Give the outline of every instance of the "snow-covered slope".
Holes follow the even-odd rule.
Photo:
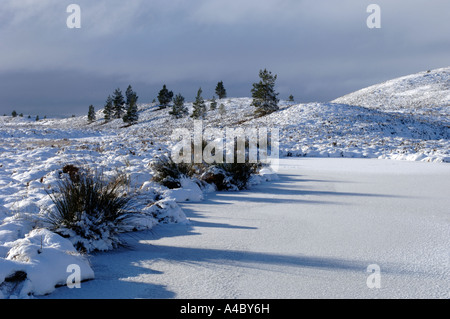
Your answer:
[[[226,127],[269,128],[278,128],[280,132],[280,156],[286,156],[387,158],[395,159],[445,162],[450,161],[450,128],[436,117],[426,121],[412,113],[389,112],[345,104],[327,103],[290,104],[286,102],[281,103],[280,110],[264,117],[255,118],[250,98],[231,98],[221,101],[226,107],[226,115],[221,115],[218,110],[208,111],[208,116],[203,122],[203,128],[212,127],[222,129]],[[193,131],[193,122],[191,118],[174,119],[167,114],[169,110],[158,110],[151,106],[143,106],[139,124],[119,130],[119,135],[128,140],[139,137],[161,142],[170,142],[170,136],[175,128],[186,128]],[[116,120],[104,126],[101,124],[93,127],[105,129],[123,126],[122,120]],[[193,107],[189,102],[188,107]]]
[[[312,103],[295,105],[264,117],[247,122],[246,125],[257,125],[274,126],[280,128],[280,146],[281,154],[287,156],[334,157],[394,158],[399,159],[433,161],[446,161],[450,160],[449,128],[437,123],[427,123],[420,121],[411,115],[382,112],[366,108],[342,104],[326,103]]]
[[[400,112],[409,113],[417,117],[432,121],[441,121],[448,126],[450,125],[450,67],[446,67],[422,72],[394,79],[362,89],[339,98],[332,102],[339,103],[362,106],[390,112]]]
[[[280,102],[280,110],[267,116],[255,120],[250,98],[234,98],[219,100],[219,104],[224,103],[226,114],[220,114],[219,110],[209,111],[203,127],[275,127],[280,129],[280,144],[281,156],[348,157],[363,157],[446,162],[450,161],[450,67],[402,77],[358,91],[328,103],[295,104],[284,101]],[[157,110],[154,105],[142,106],[140,124],[130,127],[126,134],[131,135],[144,134],[158,139],[162,137],[167,140],[174,128],[180,127],[192,129],[193,123],[191,118],[174,119],[169,116],[167,110]],[[108,126],[124,125],[119,121]],[[192,111],[192,103],[187,103],[188,109]]]

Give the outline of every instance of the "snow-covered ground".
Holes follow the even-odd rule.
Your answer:
[[[437,122],[441,122],[446,125],[450,125],[450,67],[425,71],[391,80],[362,89],[339,98],[332,102],[361,106],[389,112],[404,113],[409,114],[424,121]]]
[[[152,232],[143,232],[128,238],[131,248],[92,256],[91,263],[96,275],[95,280],[82,283],[80,289],[59,288],[48,298],[305,298],[449,298],[450,288],[449,248],[450,244],[449,211],[450,168],[449,164],[363,159],[305,159],[282,159],[278,180],[256,186],[249,191],[209,193],[203,202],[193,202],[180,204],[191,222],[187,224],[157,226]],[[371,265],[379,265],[380,288],[369,288],[367,281],[371,273],[366,270]]]
[[[280,273],[279,286],[292,279],[277,267],[286,267],[287,274],[310,274],[302,289],[320,289],[321,281],[314,285],[313,279],[322,274],[310,273],[316,268],[334,275],[365,276],[357,273],[341,271],[349,260],[349,270],[361,266],[374,256],[373,263],[387,263],[387,269],[405,270],[408,252],[418,255],[406,228],[404,248],[385,253],[388,244],[396,244],[399,235],[390,224],[400,226],[402,221],[421,235],[425,257],[415,264],[426,276],[436,268],[438,274],[448,276],[438,265],[441,261],[441,242],[436,241],[431,233],[440,227],[448,230],[448,216],[443,218],[449,203],[437,198],[448,196],[449,168],[442,162],[450,162],[448,73],[449,67],[390,81],[364,93],[358,92],[333,102],[300,104],[280,101],[280,110],[265,117],[254,118],[251,98],[229,98],[217,101],[219,107],[223,102],[226,112],[210,109],[202,127],[224,127],[276,128],[280,129],[280,156],[285,157],[303,157],[289,162],[298,170],[284,167],[277,182],[266,183],[248,192],[211,194],[211,189],[202,189],[190,180],[184,180],[180,189],[170,190],[152,181],[151,161],[157,156],[167,153],[173,143],[169,138],[175,128],[194,129],[192,118],[174,119],[154,104],[139,105],[139,123],[126,127],[121,119],[104,124],[101,110],[97,110],[97,121],[88,125],[86,116],[64,119],[46,119],[38,122],[25,118],[0,117],[0,297],[29,297],[55,292],[55,285],[66,285],[67,265],[78,264],[83,272],[82,280],[96,279],[82,284],[93,289],[67,290],[63,296],[102,296],[101,285],[113,285],[114,280],[128,288],[135,287],[133,274],[150,278],[135,293],[128,289],[117,289],[115,297],[147,296],[154,297],[206,296],[211,291],[199,285],[180,294],[177,284],[183,287],[200,274],[183,272],[184,276],[158,276],[154,279],[152,274],[164,273],[172,259],[164,260],[164,249],[155,255],[153,263],[160,262],[162,268],[154,273],[148,263],[154,253],[149,243],[166,248],[168,256],[182,243],[199,261],[179,257],[180,265],[190,265],[209,277],[211,271],[220,273],[215,260],[220,260],[225,275],[248,278],[232,287],[226,286],[228,280],[224,276],[219,283],[207,282],[216,296],[251,296],[240,285],[250,284],[251,269]],[[135,194],[135,210],[142,212],[130,227],[138,229],[151,229],[153,233],[131,233],[137,238],[144,236],[143,242],[135,241],[133,250],[87,256],[76,251],[71,241],[44,229],[46,217],[53,204],[47,192],[61,179],[61,170],[65,164],[89,167],[112,175],[121,172],[131,181],[130,191]],[[354,251],[346,246],[327,248],[332,238],[343,238],[345,243],[362,240],[360,236],[370,227],[369,222],[381,233],[380,240],[386,241],[380,254],[364,254],[362,245]],[[295,250],[296,240],[284,247],[295,235],[311,244],[312,250]],[[283,290],[266,291],[265,296],[298,296],[299,289]],[[135,251],[149,257],[142,266],[148,273],[140,273],[132,255]],[[234,219],[251,209],[255,209],[234,228]],[[270,174],[253,178],[254,185],[274,177]],[[432,296],[443,296],[442,290],[428,287]],[[117,255],[130,257],[106,266]],[[108,243],[96,242],[91,248],[108,248]],[[267,243],[275,238],[283,241],[276,246]],[[407,296],[398,292],[389,292],[387,296]],[[231,242],[221,241],[213,236],[224,236]],[[336,275],[331,267],[335,263],[340,270]],[[426,296],[421,289],[411,296]],[[254,246],[248,246],[248,238],[256,241]],[[179,270],[175,268],[167,270],[168,275]],[[358,296],[372,296],[368,290]],[[435,261],[427,268],[426,259]],[[201,202],[187,205],[186,200]],[[336,223],[336,230],[331,229],[331,222]],[[408,161],[388,161],[383,159],[396,159]],[[303,180],[303,175],[310,176],[309,181]],[[322,212],[328,208],[337,213]],[[375,103],[382,97],[382,106]],[[254,215],[261,210],[262,217]],[[354,160],[365,157],[367,161]],[[194,224],[187,223],[188,216]],[[373,185],[369,177],[375,178]],[[331,290],[329,296],[338,291]]]
[[[246,125],[269,126],[276,126],[280,128],[280,151],[283,156],[332,157],[367,158],[385,158],[420,161],[450,162],[449,144],[450,128],[442,124],[421,122],[413,116],[401,114],[388,113],[350,105],[329,103],[310,103],[306,104],[295,105],[264,117],[246,122]]]

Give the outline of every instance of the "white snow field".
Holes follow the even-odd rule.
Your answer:
[[[250,98],[228,98],[217,101],[227,111],[209,110],[202,128],[279,128],[281,167],[277,177],[267,169],[252,177],[250,190],[238,192],[214,192],[212,188],[191,179],[182,179],[180,188],[169,189],[152,180],[154,173],[150,164],[158,156],[168,154],[173,143],[170,137],[175,128],[185,128],[193,132],[194,123],[190,117],[175,119],[155,104],[139,104],[139,123],[126,127],[121,119],[104,123],[102,109],[97,107],[97,121],[88,125],[86,116],[62,119],[49,118],[36,122],[35,118],[0,116],[0,298],[224,298],[281,298],[338,297],[449,298],[449,194],[450,184],[449,67],[393,80],[346,96],[333,102],[302,104],[280,101],[280,111],[255,119]],[[91,242],[84,242],[85,253],[75,250],[81,237],[72,235],[65,238],[48,229],[48,215],[55,207],[48,192],[66,176],[61,169],[68,164],[104,172],[106,177],[120,173],[131,183],[123,193],[132,196],[135,214],[116,230],[129,247],[112,250],[116,246],[103,228]],[[82,288],[66,288],[74,264],[78,267]],[[370,280],[381,279],[381,288],[367,288],[367,279],[371,274]],[[372,265],[379,265],[380,272],[370,273],[365,270]]]
[[[333,102],[359,106],[391,112],[410,114],[425,121],[435,122],[439,121],[449,125],[450,121],[449,117],[450,113],[450,67],[425,71],[391,80],[362,89],[334,100]]]
[[[96,255],[91,258],[92,267],[97,275],[95,280],[82,283],[79,289],[60,288],[47,298],[304,298],[450,298],[450,277],[449,258],[450,236],[450,193],[450,168],[449,164],[362,159],[306,159],[282,159],[278,179],[242,192],[221,192],[208,194],[203,202],[189,202],[181,205],[190,221],[188,224],[158,226],[151,232],[140,233],[129,238],[130,248]],[[367,281],[370,275],[366,268],[374,264],[380,266],[379,287],[368,288]]]

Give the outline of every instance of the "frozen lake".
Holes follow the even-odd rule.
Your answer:
[[[81,289],[59,288],[46,298],[449,298],[450,269],[449,264],[450,230],[450,168],[449,164],[367,159],[302,159],[282,159],[277,180],[260,184],[247,191],[209,193],[203,202],[188,202],[180,204],[190,220],[190,225],[163,225],[155,227],[151,232],[141,232],[128,235],[130,248],[94,255],[90,259],[96,275],[96,280],[81,283]],[[379,271],[369,272],[375,265]]]

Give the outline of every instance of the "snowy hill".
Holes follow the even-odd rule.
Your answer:
[[[393,158],[397,159],[435,161],[449,161],[449,141],[450,131],[448,127],[434,123],[425,123],[408,114],[398,114],[378,111],[366,108],[342,104],[326,103],[312,103],[296,105],[272,114],[267,117],[251,121],[245,124],[251,125],[254,123],[259,125],[276,126],[281,128],[280,148],[284,156],[333,157]]]
[[[450,127],[450,68],[442,68],[432,71],[419,73],[393,80],[352,93],[328,103],[296,104],[284,101],[280,102],[280,110],[267,116],[256,119],[250,98],[230,98],[217,101],[224,104],[227,113],[221,115],[219,110],[209,111],[203,127],[276,127],[280,129],[280,144],[281,156],[344,157],[362,157],[445,162],[450,161],[449,145]],[[127,129],[123,130],[121,134],[134,136],[139,135],[151,136],[156,139],[167,141],[173,129],[179,127],[192,129],[193,123],[191,118],[174,119],[168,115],[168,110],[158,110],[154,105],[141,106],[140,123]],[[120,120],[106,125],[109,127],[119,127],[123,124]],[[192,103],[187,103],[190,113],[192,110]]]
[[[374,85],[346,95],[335,100],[332,102],[361,106],[389,112],[397,112],[408,113],[417,117],[431,121],[442,121],[446,126],[450,125],[450,67],[447,67],[418,73],[390,80],[383,83]]]
[[[410,113],[379,110],[345,104],[323,103],[296,104],[285,102],[280,103],[280,110],[264,117],[255,118],[250,98],[230,98],[220,101],[225,105],[226,113],[222,116],[218,110],[208,111],[208,116],[203,122],[203,127],[223,128],[227,127],[268,128],[278,128],[280,132],[280,156],[385,158],[421,161],[450,161],[450,127],[434,116],[426,121],[420,116]],[[141,106],[139,123],[130,127],[119,129],[118,134],[125,140],[141,139],[145,138],[162,143],[170,143],[170,136],[175,128],[186,128],[193,131],[193,121],[190,117],[175,119],[168,115],[168,110],[159,110],[152,106]],[[104,125],[100,119],[97,124],[90,126],[105,132],[107,128],[116,130],[124,125],[121,120],[116,120]],[[191,110],[192,104],[188,102],[187,106]]]

